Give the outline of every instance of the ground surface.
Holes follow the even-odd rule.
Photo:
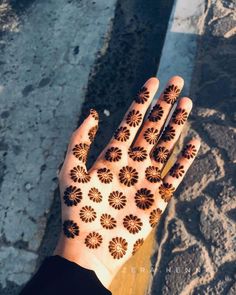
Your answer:
[[[60,207],[57,186],[56,171],[63,158],[67,143],[71,132],[87,113],[90,107],[95,107],[101,115],[101,128],[94,146],[91,162],[109,139],[139,86],[149,77],[156,74],[173,1],[141,1],[137,0],[109,1],[25,1],[6,1],[0,1],[0,73],[1,77],[0,90],[0,140],[0,187],[1,191],[0,214],[0,294],[15,295],[43,258],[52,252],[60,226]],[[156,234],[157,246],[152,257],[154,275],[151,281],[150,294],[235,294],[236,287],[234,274],[235,228],[236,212],[235,169],[236,156],[235,141],[236,105],[234,95],[236,82],[234,77],[236,60],[235,49],[235,1],[206,1],[200,24],[202,33],[198,36],[192,75],[187,89],[196,104],[189,127],[191,133],[202,137],[203,145],[199,156],[178,193],[171,203]]]

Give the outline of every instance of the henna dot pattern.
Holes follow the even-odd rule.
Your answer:
[[[73,168],[70,172],[71,179],[75,182],[84,183],[85,183],[89,182],[91,178],[90,176],[82,166],[77,166]]]
[[[146,168],[145,172],[145,176],[148,181],[152,183],[156,183],[160,181],[161,179],[161,172],[159,168],[158,170],[158,168],[154,166],[150,166]]]
[[[99,190],[98,189],[93,187],[93,188],[90,189],[88,193],[88,195],[90,199],[91,200],[97,203],[101,202],[102,200],[102,196]]]
[[[114,259],[119,259],[123,257],[126,253],[128,245],[128,244],[125,239],[124,239],[121,237],[115,237],[109,242],[109,246],[108,246],[110,254],[111,254]]]
[[[120,182],[129,187],[134,185],[134,184],[138,182],[138,173],[135,168],[133,168],[129,166],[126,166],[121,169],[120,168],[119,177]]]
[[[159,133],[158,130],[152,127],[153,128],[147,128],[147,129],[144,133],[144,137],[146,141],[150,144],[155,144],[157,141]]]
[[[140,147],[136,146],[138,147],[133,147],[129,149],[128,154],[130,158],[134,161],[138,161],[139,162],[144,161],[147,157],[148,156],[147,151],[142,147]]]
[[[182,154],[184,158],[191,159],[189,158],[194,158],[196,155],[197,151],[195,146],[191,144],[187,144],[183,150]]]
[[[156,162],[161,163],[165,163],[167,161],[169,154],[169,150],[164,147],[158,147],[154,149],[153,153],[153,157]]]
[[[116,209],[120,210],[120,209],[124,208],[125,204],[126,206],[127,199],[126,201],[126,196],[121,192],[117,191],[113,191],[109,196],[108,199],[109,205]]]
[[[85,207],[81,207],[83,208],[81,209],[79,214],[81,219],[82,219],[82,221],[86,222],[86,223],[94,221],[96,218],[96,213],[94,209],[90,206],[83,206]]]
[[[142,238],[140,239],[138,239],[133,246],[132,256],[133,255],[140,249],[140,248],[143,244],[144,243],[144,239]]]
[[[131,127],[135,127],[139,125],[142,120],[142,114],[137,110],[133,110],[129,112],[126,119],[127,124]]]
[[[161,120],[161,119],[163,115],[163,108],[158,104],[156,104],[152,109],[148,117],[149,121],[153,122],[157,122],[157,121]]]
[[[178,97],[180,93],[180,88],[179,90],[178,86],[171,84],[173,85],[170,85],[165,89],[163,97],[165,101],[169,104],[174,104],[176,102],[177,98]]]
[[[184,172],[185,172],[184,170],[184,166],[179,163],[175,163],[171,169],[170,170],[170,175],[173,177],[177,178],[177,179],[182,176],[183,176]]]
[[[99,179],[102,183],[109,184],[113,179],[113,175],[110,170],[110,169],[105,168],[101,168],[97,170],[97,174]]]
[[[144,86],[144,88],[143,86],[137,94],[135,98],[136,103],[140,104],[144,104],[148,99],[149,97],[149,93],[148,89]]]
[[[151,192],[151,191],[145,188],[142,188],[138,190],[135,195],[135,202],[137,207],[144,210],[147,209],[148,209],[153,205],[154,201],[154,196]]]
[[[90,109],[90,113],[94,119],[98,121],[99,120],[99,116],[97,111],[94,109]]]
[[[95,232],[92,232],[88,234],[85,239],[85,244],[88,248],[93,249],[97,248],[101,245],[102,241],[103,240],[101,235]]]
[[[141,230],[143,223],[142,224],[141,219],[136,216],[135,216],[131,214],[129,215],[127,215],[123,220],[123,224],[125,228],[129,231],[129,233],[135,234],[139,232]]]
[[[64,203],[68,206],[76,206],[82,199],[82,193],[81,189],[76,187],[77,186],[70,186],[65,189],[63,199],[64,199]]]
[[[121,127],[116,130],[114,136],[115,139],[119,141],[124,142],[128,140],[130,136],[130,132],[128,128],[125,126],[126,127]]]
[[[93,142],[98,129],[98,126],[97,125],[93,127],[89,130],[88,134],[89,138],[89,139],[92,143]]]
[[[172,197],[175,190],[176,189],[172,186],[173,185],[168,183],[165,183],[161,184],[159,188],[159,192],[161,196],[161,197],[165,202],[169,202]]]
[[[149,218],[149,222],[151,226],[151,227],[155,227],[158,224],[161,217],[162,211],[158,208],[156,209],[154,209],[150,214]]]
[[[88,145],[84,143],[79,143],[81,144],[76,144],[72,151],[73,151],[73,155],[81,161],[85,163],[87,159],[87,155],[89,150],[89,145]]]
[[[74,222],[72,221],[74,220],[65,220],[63,224],[63,231],[66,237],[70,238],[74,238],[79,235],[79,226]]]
[[[185,123],[187,119],[188,115],[188,113],[183,109],[179,108],[177,109],[176,109],[174,113],[172,119],[173,117],[173,122],[176,124],[180,125]]]
[[[116,227],[116,220],[109,214],[104,213],[104,214],[101,215],[100,222],[103,228],[108,229],[112,229]]]
[[[105,154],[105,159],[108,161],[112,162],[116,162],[120,160],[122,155],[122,153],[121,149],[120,149],[117,147],[112,147],[108,149]]]
[[[164,142],[170,141],[170,140],[174,139],[175,135],[175,131],[173,127],[171,126],[167,126],[163,134],[162,138]]]

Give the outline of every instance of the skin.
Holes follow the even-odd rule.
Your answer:
[[[96,111],[92,110],[90,114],[76,131],[72,135],[63,166],[59,174],[59,179],[62,207],[62,231],[54,255],[59,255],[86,268],[94,271],[99,279],[105,287],[109,286],[113,278],[121,267],[134,253],[136,249],[135,245],[144,240],[158,222],[174,192],[178,187],[197,154],[201,142],[197,139],[190,140],[178,157],[174,166],[164,177],[160,175],[177,142],[192,107],[192,100],[186,97],[176,99],[183,87],[184,81],[180,76],[174,76],[168,82],[150,115],[143,121],[146,113],[158,88],[159,82],[157,78],[150,78],[137,95],[124,117],[120,125],[108,145],[100,155],[90,170],[87,171],[85,158],[94,136],[98,125],[98,117]],[[176,110],[169,121],[167,129],[163,132],[168,115],[177,99],[177,105]],[[116,193],[123,198],[117,202],[114,202]],[[108,215],[111,222],[105,223]],[[78,174],[78,169],[83,174]],[[94,195],[95,191],[100,193]]]

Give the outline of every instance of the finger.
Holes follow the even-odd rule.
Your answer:
[[[132,143],[140,126],[141,126],[144,116],[158,88],[159,83],[158,79],[153,77],[149,79],[139,91],[130,107],[126,113],[120,125],[116,131],[108,146],[115,145],[122,145],[128,148]]]
[[[173,114],[171,119],[168,125],[164,131],[158,143],[154,148],[151,154],[151,159],[152,159],[155,166],[162,170],[166,163],[183,129],[183,127],[185,123],[192,108],[192,103],[191,99],[190,99],[186,97],[180,99],[175,111]]]
[[[179,94],[182,89],[184,84],[184,80],[178,76],[173,76],[168,82],[164,90],[160,96],[156,104],[152,109],[134,145],[136,147],[138,146],[145,147],[145,148],[149,154],[150,152],[157,141],[160,134],[170,111]]]
[[[183,149],[180,155],[175,163],[164,178],[163,180],[163,184],[159,187],[159,193],[161,197],[165,202],[169,202],[174,192],[182,181],[186,173],[193,162],[199,150],[200,146],[200,140],[196,139],[191,139],[193,140],[189,141]]]

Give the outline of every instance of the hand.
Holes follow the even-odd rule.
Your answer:
[[[88,269],[94,270],[101,282],[107,287],[118,270],[140,247],[150,232],[157,224],[168,203],[194,159],[200,146],[199,140],[193,139],[186,145],[176,162],[164,178],[162,174],[163,169],[175,146],[192,107],[192,102],[187,96],[180,99],[168,125],[164,130],[165,122],[183,86],[183,79],[177,76],[171,78],[156,104],[141,127],[143,119],[157,89],[159,84],[156,78],[149,79],[138,93],[117,130],[108,145],[100,155],[90,170],[86,170],[86,159],[91,144],[95,137],[98,126],[98,115],[95,110],[91,110],[89,115],[78,129],[72,135],[65,160],[59,175],[60,188],[62,205],[62,232],[54,254],[60,255]]]

